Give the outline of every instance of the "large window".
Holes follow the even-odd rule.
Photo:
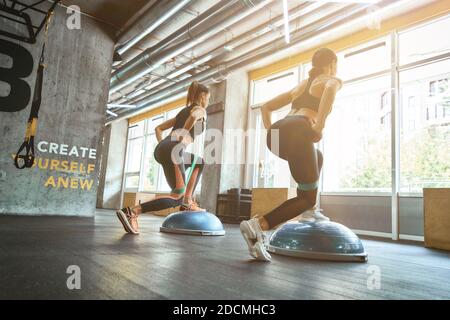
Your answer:
[[[437,20],[400,33],[399,38],[399,63],[402,65],[434,57],[439,55],[448,53],[450,49],[450,39],[449,35],[450,25],[450,17],[448,16]]]
[[[386,37],[375,41],[370,42],[358,47],[338,53],[338,76],[345,81],[349,81],[386,70],[390,69],[391,65],[391,51],[390,46],[391,42]]]
[[[253,85],[251,105],[258,105],[267,101],[273,98],[282,93],[294,88],[298,84],[299,74],[299,68],[293,68],[293,69],[262,79],[255,81]]]
[[[139,187],[140,173],[142,153],[143,148],[144,136],[144,127],[145,125],[144,120],[129,127],[128,132],[127,162],[125,168],[125,189],[136,189]]]
[[[424,188],[450,188],[450,39],[448,35],[450,28],[450,15],[401,30],[394,30],[388,35],[338,52],[338,77],[344,80],[344,87],[338,94],[324,131],[324,137],[319,145],[324,155],[324,164],[321,178],[320,191],[325,201],[340,195],[352,203],[348,207],[365,202],[374,204],[367,211],[376,212],[377,216],[360,213],[359,208],[352,213],[357,221],[357,229],[387,233],[395,239],[423,240],[423,226],[422,193]],[[293,185],[286,162],[275,157],[267,149],[264,136],[260,133],[251,144],[253,152],[249,158],[256,160],[248,168],[248,183],[260,187],[273,187]],[[263,92],[269,88],[267,78],[261,83],[255,82],[251,104],[260,103],[285,90],[278,88],[272,92]],[[260,112],[254,105],[250,109],[249,123],[251,128],[262,128]],[[297,67],[302,80],[307,78],[312,63],[307,62]],[[285,109],[274,114],[275,121],[284,115]]]
[[[156,138],[155,131],[156,126],[169,119],[173,118],[182,109],[180,107],[129,126],[128,138],[127,159],[125,169],[125,179],[124,186],[126,191],[138,192],[169,192],[171,189],[167,183],[161,165],[157,163],[154,157],[154,151],[158,143]],[[196,138],[195,143],[188,146],[186,151],[201,155],[203,153],[204,137],[204,133]],[[170,130],[163,132],[163,138],[168,135]],[[196,189],[198,192],[201,187],[201,179]]]
[[[167,184],[161,167],[154,158],[154,152],[157,142],[155,131],[156,126],[166,120],[174,117],[181,108],[178,108],[157,116],[139,122],[135,124],[130,125],[129,130],[128,137],[127,160],[125,168],[125,179],[124,186],[126,191],[161,192],[166,192],[171,190]],[[164,135],[168,135],[168,130]]]
[[[421,194],[424,187],[450,187],[450,39],[447,35],[450,28],[450,17],[446,16],[403,31],[338,52],[338,76],[345,81],[344,87],[337,95],[333,111],[328,118],[322,142],[320,146],[324,154],[324,162],[321,192],[356,193],[392,193],[394,177],[399,192],[414,195]],[[257,136],[253,154],[255,164],[251,169],[253,187],[289,186],[290,173],[285,162],[273,156],[265,145],[265,137]],[[306,78],[311,67],[310,61],[291,70],[254,82],[251,106],[258,105],[296,85],[299,73],[302,79]],[[253,108],[250,112],[251,125],[255,128],[262,127],[259,110]],[[278,119],[288,111],[282,110],[273,116]],[[397,116],[393,126],[393,110]],[[391,132],[399,132],[398,138]],[[391,172],[399,172],[395,178]],[[398,154],[393,154],[393,150],[397,150]]]
[[[322,147],[325,157],[322,191],[335,192],[391,192],[391,159],[390,155],[391,119],[391,102],[390,65],[391,43],[390,38],[386,37],[338,53],[338,75],[348,83],[337,97],[333,112],[328,120]],[[260,187],[286,187],[293,184],[287,162],[275,157],[266,147],[264,138],[257,134],[255,147],[252,185]],[[300,73],[302,79],[307,78],[312,63],[308,62],[294,69],[254,82],[251,104],[258,105],[298,84]],[[259,110],[253,110],[255,120],[253,122],[256,128],[263,128]],[[285,117],[290,108],[286,108],[274,113],[272,121]]]
[[[327,120],[323,142],[324,163],[323,172],[323,191],[328,192],[391,192],[391,122],[390,117],[391,113],[390,98],[390,77],[386,75],[347,85],[340,91],[334,105],[333,110]]]
[[[146,137],[146,144],[144,148],[144,158],[143,163],[142,178],[143,182],[141,188],[142,191],[153,191],[158,190],[158,185],[159,165],[156,161],[154,157],[154,151],[157,144],[158,143],[156,138],[155,131],[156,126],[164,121],[164,116],[162,115],[147,120]]]
[[[400,72],[400,110],[401,114],[400,135],[400,191],[408,193],[421,193],[424,187],[450,187],[450,90],[449,86],[450,76],[450,59],[420,66]]]
[[[400,172],[399,191],[405,193],[421,193],[424,187],[450,187],[450,90],[449,86],[450,78],[450,39],[447,34],[450,29],[450,17],[447,16],[399,33],[399,70],[400,94],[399,101],[400,123]]]
[[[274,155],[266,146],[266,136],[262,134],[263,132],[262,116],[258,113],[256,116],[257,127],[258,129],[256,138],[258,146],[254,161],[255,164],[254,169],[254,173],[253,187],[286,187],[290,186],[291,175],[287,161],[281,159]],[[289,108],[285,108],[276,111],[272,115],[272,121],[274,122],[285,117],[289,111]]]
[[[338,76],[346,82],[343,89],[339,91],[332,111],[327,120],[322,145],[324,157],[322,192],[391,192],[391,75],[389,70],[390,66],[391,42],[389,38],[382,38],[338,53]]]

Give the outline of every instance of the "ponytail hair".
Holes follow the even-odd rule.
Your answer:
[[[334,51],[328,48],[321,48],[315,52],[312,58],[312,68],[309,72],[309,78],[313,80],[314,79],[322,73],[322,68],[329,65],[334,61],[337,61],[337,56],[334,52]]]
[[[308,75],[309,73],[309,78],[313,80],[314,79],[319,76],[322,72],[322,70],[316,67],[311,67],[313,68],[309,71]]]
[[[197,81],[193,81],[189,87],[188,91],[187,100],[187,105],[188,107],[199,103],[200,95],[202,93],[209,93],[209,89],[205,86],[201,84]]]

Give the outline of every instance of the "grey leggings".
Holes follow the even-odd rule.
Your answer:
[[[159,143],[155,149],[154,156],[157,162],[162,165],[167,182],[174,192],[175,191],[177,175],[175,173],[175,166],[178,165],[179,168],[182,174],[184,184],[188,184],[185,180],[185,171],[190,167],[194,160],[194,155],[190,153],[184,151],[184,148],[180,148],[179,154],[176,155],[178,164],[175,164],[172,158],[172,150],[176,147],[180,147],[180,142],[176,141],[172,141],[169,135]],[[197,157],[195,169],[199,169],[196,181],[195,180],[194,190],[200,180],[204,165],[203,159],[201,157]]]
[[[320,172],[323,162],[323,157],[320,151],[315,148],[312,140],[313,132],[308,118],[301,116],[289,116],[274,123],[269,130],[267,136],[267,143],[268,147],[274,154],[288,162],[291,173],[295,181],[299,184],[314,184],[319,180]],[[314,206],[315,202],[304,195],[307,191],[297,190],[297,197],[286,201],[278,207],[267,214],[264,219],[268,222],[270,229],[297,216],[306,210]],[[317,192],[316,188],[310,191]],[[278,139],[276,139],[276,133],[278,133]]]
[[[175,172],[175,166],[178,166],[182,175],[183,183],[186,187],[187,183],[185,173],[186,169],[190,168],[195,156],[192,154],[184,151],[184,148],[180,148],[179,154],[175,155],[179,161],[175,164],[172,158],[172,150],[176,147],[180,147],[179,142],[175,141],[171,141],[169,136],[162,140],[155,149],[154,156],[157,162],[162,165],[167,182],[172,189],[172,193],[180,193],[184,192],[184,187],[182,191],[176,189],[177,181],[177,176]],[[173,199],[169,197],[152,200],[141,204],[140,205],[143,212],[148,212],[157,211],[182,205],[184,199]],[[197,156],[195,168],[199,169],[193,191],[200,180],[204,164],[203,159]]]

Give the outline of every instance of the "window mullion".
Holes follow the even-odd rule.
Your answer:
[[[400,174],[399,176],[400,165],[399,161],[400,155],[400,145],[399,147],[400,139],[400,111],[399,96],[400,92],[399,83],[399,72],[398,70],[399,62],[398,34],[395,30],[391,35],[391,60],[392,64],[391,73],[391,170],[392,187],[391,204],[391,220],[392,234],[391,236],[393,240],[399,240],[399,200],[398,196],[399,192]]]
[[[146,135],[147,130],[148,120],[145,120],[144,123],[144,133],[142,138],[143,140],[143,145],[141,150],[141,154],[140,165],[139,175],[138,192],[141,192],[142,190],[143,181],[144,163],[147,145],[147,133]]]

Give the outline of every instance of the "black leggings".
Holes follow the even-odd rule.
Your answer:
[[[288,162],[291,173],[295,181],[299,184],[310,184],[318,182],[323,162],[323,157],[320,151],[316,149],[312,141],[313,133],[309,119],[303,116],[289,116],[274,123],[269,130],[267,136],[267,143],[268,147],[274,154]],[[297,188],[297,197],[288,200],[264,216],[270,228],[272,228],[297,216],[314,206],[316,202],[317,188],[309,191],[303,191]]]
[[[195,156],[192,154],[184,151],[184,145],[183,145],[176,141],[171,141],[169,135],[157,145],[154,152],[154,156],[157,162],[162,165],[167,182],[171,188],[173,193],[177,193],[176,187],[177,183],[177,176],[175,170],[176,165],[180,170],[185,188],[187,183],[185,173],[186,169],[190,168],[194,160]],[[140,204],[142,212],[158,211],[178,206],[182,204],[183,200],[182,198],[178,199],[178,200],[170,198],[161,198]],[[199,169],[193,190],[195,189],[200,179],[204,166],[204,162],[201,157],[197,157],[196,163],[194,170],[197,168]],[[175,150],[174,155],[175,159],[172,159],[172,151],[176,146],[179,150],[178,154]]]
[[[175,191],[177,183],[177,177],[175,171],[175,166],[178,166],[182,176],[184,186],[188,183],[186,180],[185,171],[190,168],[195,158],[194,154],[185,151],[185,146],[177,141],[171,141],[170,136],[169,136],[164,139],[156,146],[154,154],[156,161],[162,165],[167,182],[173,191]],[[193,170],[198,169],[198,174],[194,186],[194,190],[200,180],[204,165],[204,162],[202,158],[198,156]],[[179,150],[174,151],[172,156],[172,152],[175,147]]]

